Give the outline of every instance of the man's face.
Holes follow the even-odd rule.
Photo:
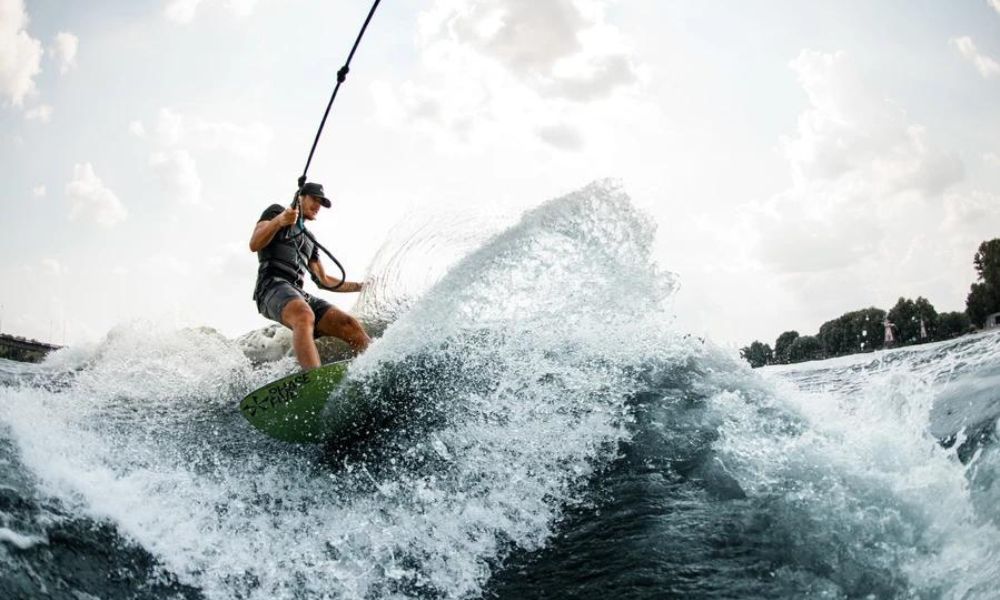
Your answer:
[[[301,208],[303,218],[307,220],[315,220],[322,205],[319,200],[310,195],[306,195],[302,197]]]

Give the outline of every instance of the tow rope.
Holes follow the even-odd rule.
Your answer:
[[[343,66],[337,72],[337,80],[318,129],[301,176],[297,180],[298,185],[292,204],[293,209],[298,207],[298,201],[302,189],[306,183],[308,170],[311,164],[316,149],[333,104],[341,85],[346,79],[351,62],[358,48],[364,34],[381,0],[375,0]],[[333,261],[341,272],[340,282],[332,287],[325,286],[314,277],[314,281],[319,287],[331,291],[338,290],[347,280],[345,269],[332,253],[316,240],[314,236],[310,235],[311,241]],[[300,236],[306,232],[303,217],[300,212],[297,222],[298,233],[293,235]],[[308,264],[305,271],[309,272]]]

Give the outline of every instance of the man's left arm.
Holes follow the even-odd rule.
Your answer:
[[[331,289],[339,284],[341,280],[330,276],[326,274],[321,262],[318,260],[314,260],[309,263],[310,272],[312,273],[314,282],[320,287],[330,291],[351,293],[352,292],[361,292],[364,284],[357,282],[345,281],[340,287],[335,290]]]

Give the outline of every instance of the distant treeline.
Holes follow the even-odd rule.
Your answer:
[[[901,297],[888,312],[872,307],[850,312],[823,324],[816,335],[801,336],[797,331],[787,331],[778,336],[773,347],[758,340],[741,349],[741,354],[754,368],[770,364],[786,364],[827,358],[877,350],[888,346],[895,347],[950,339],[984,327],[989,316],[1000,311],[1000,238],[982,242],[973,260],[978,276],[967,297],[965,311],[938,313],[930,302],[921,296],[914,300]],[[884,323],[886,319],[891,323],[893,340],[887,344]]]

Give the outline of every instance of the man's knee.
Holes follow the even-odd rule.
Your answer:
[[[339,328],[346,329],[353,329],[360,328],[360,325],[356,318],[348,314],[344,313],[340,313],[337,317],[337,324]]]
[[[352,316],[342,311],[331,308],[327,312],[322,319],[323,329],[323,333],[327,335],[341,336],[350,332],[360,329],[360,323]]]
[[[342,329],[357,335],[365,336],[366,334],[360,322],[354,317],[350,315],[346,315],[342,325]]]
[[[347,315],[341,330],[344,332],[346,337],[350,338],[352,343],[359,342],[367,342],[368,336],[360,322],[352,316]]]
[[[304,300],[299,299],[290,301],[285,307],[282,312],[282,320],[289,328],[296,329],[303,327],[314,327],[315,323],[315,316],[312,310]]]

